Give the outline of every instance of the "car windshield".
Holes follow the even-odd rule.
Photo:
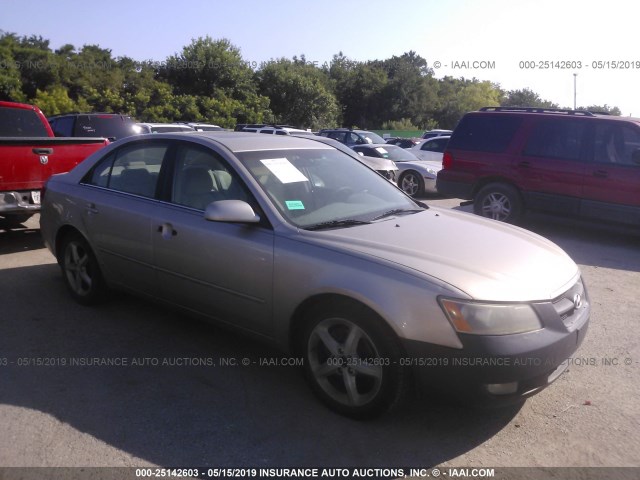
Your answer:
[[[375,133],[367,131],[360,131],[356,132],[358,133],[368,141],[368,143],[375,144],[385,144],[385,140],[380,136]]]
[[[412,200],[377,173],[345,153],[333,148],[315,148],[311,149],[279,150],[241,152],[236,155],[261,186],[277,210],[292,224],[298,227],[312,229],[345,227],[378,220],[390,213],[396,214],[413,213],[424,208]]]
[[[419,159],[412,153],[398,146],[385,144],[386,145],[382,145],[370,148],[364,148],[358,151],[364,152],[364,155],[369,155],[369,150],[374,149],[378,152],[381,157],[396,162],[419,161]],[[370,156],[378,156],[371,153]]]

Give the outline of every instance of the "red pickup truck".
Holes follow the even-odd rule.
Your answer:
[[[45,181],[53,174],[67,172],[91,154],[109,143],[106,138],[55,138],[48,122],[40,109],[31,105],[0,101],[0,221],[5,225],[12,225],[22,223],[40,210],[40,195]]]

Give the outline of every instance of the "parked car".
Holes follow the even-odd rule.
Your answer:
[[[195,128],[185,124],[161,123],[137,123],[136,126],[139,127],[139,132],[144,134],[155,133],[183,132],[188,132],[195,131]]]
[[[387,138],[386,141],[387,144],[396,145],[402,148],[407,149],[412,147],[420,143],[420,139],[412,138],[396,137],[391,138]]]
[[[363,130],[354,130],[343,128],[337,129],[323,129],[318,132],[318,135],[333,139],[350,147],[355,145],[370,144],[384,144],[385,140],[374,132]]]
[[[450,138],[449,136],[441,136],[437,137],[433,137],[422,141],[409,150],[421,160],[425,160],[440,163],[442,163],[443,154]]]
[[[211,124],[202,123],[186,122],[185,124],[193,128],[197,131],[224,131],[225,129],[217,125]]]
[[[406,193],[413,197],[420,197],[427,193],[433,194],[437,193],[436,184],[437,173],[441,168],[441,162],[423,161],[416,157],[410,150],[406,150],[398,146],[386,144],[384,145],[361,145],[352,147],[355,151],[362,154],[367,158],[383,158],[393,161],[398,169],[396,177],[398,186]]]
[[[306,130],[291,127],[273,126],[266,126],[261,128],[254,128],[246,127],[241,131],[247,132],[251,132],[265,134],[288,135],[314,135],[313,132]]]
[[[440,129],[435,129],[427,131],[422,135],[422,139],[426,139],[433,138],[443,136],[449,136],[451,135],[453,131],[452,130]]]
[[[238,131],[251,132],[255,133],[258,130],[262,128],[269,127],[293,128],[297,128],[291,125],[281,124],[276,124],[256,123],[254,124],[236,124],[234,131]]]
[[[114,140],[141,133],[135,122],[130,116],[110,113],[70,113],[49,117],[48,120],[56,137],[102,137]]]
[[[557,245],[528,231],[455,211],[428,207],[412,199],[358,161],[358,155],[347,147],[316,137],[204,132],[130,137],[105,148],[67,174],[53,176],[47,184],[40,224],[45,244],[56,257],[71,296],[84,305],[98,302],[107,288],[127,290],[254,334],[301,358],[310,387],[323,402],[340,413],[359,418],[375,416],[400,403],[414,382],[432,393],[440,389],[482,402],[500,403],[519,402],[549,385],[562,373],[586,334],[591,305],[577,265]]]
[[[525,210],[535,210],[611,222],[640,225],[640,119],[602,115],[581,111],[526,108],[486,107],[477,112],[467,113],[457,126],[444,154],[443,169],[438,173],[437,190],[446,195],[473,200],[475,214],[512,223],[517,221]]]
[[[40,210],[41,193],[44,183],[52,174],[65,172],[70,170],[92,153],[110,143],[104,138],[56,139],[42,111],[37,106],[11,102],[0,102],[0,218],[2,226],[14,226],[24,222]]]

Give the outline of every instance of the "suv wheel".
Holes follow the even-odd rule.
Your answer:
[[[519,192],[513,187],[507,184],[495,183],[491,183],[482,188],[477,194],[474,200],[474,212],[478,215],[497,220],[509,223],[516,223],[522,214],[523,208],[523,204]]]

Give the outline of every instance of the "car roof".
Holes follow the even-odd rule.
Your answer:
[[[186,133],[165,133],[153,134],[153,137],[159,139],[163,138],[172,139],[200,138],[223,146],[235,153],[240,152],[268,150],[305,149],[333,149],[331,145],[314,136],[276,135],[267,135],[255,133],[232,131],[205,131],[203,132],[198,131]]]

